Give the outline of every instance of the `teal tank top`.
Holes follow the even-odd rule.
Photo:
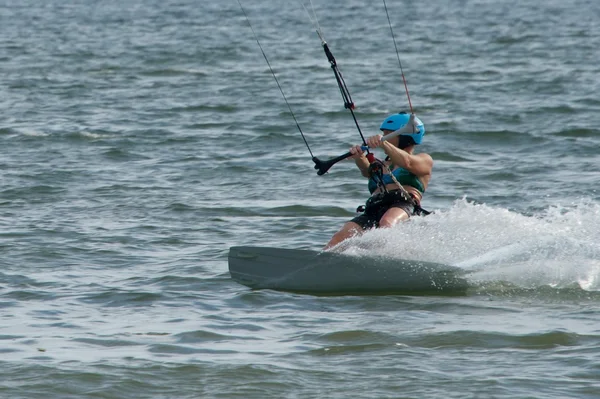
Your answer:
[[[417,176],[405,169],[399,167],[392,171],[392,173],[396,179],[401,185],[405,185],[410,186],[415,188],[423,194],[425,190],[423,184],[417,177]],[[377,182],[372,178],[370,178],[368,184],[369,191],[372,193],[377,189]],[[394,183],[390,174],[383,174],[383,182],[385,185]]]

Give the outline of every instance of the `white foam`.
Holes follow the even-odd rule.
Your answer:
[[[34,129],[20,127],[15,129],[16,130],[21,134],[25,136],[34,137],[46,137],[50,135],[48,134],[40,131],[32,130]]]
[[[464,199],[456,201],[448,210],[438,211],[424,218],[414,218],[391,229],[378,229],[347,241],[341,248],[345,253],[356,255],[376,252],[386,257],[419,260],[454,265],[469,270],[475,279],[492,280],[501,280],[528,287],[546,285],[561,287],[576,284],[587,290],[600,290],[600,205],[591,201],[582,201],[564,206],[554,206],[537,215],[527,216],[501,208],[480,204],[474,204]]]
[[[82,137],[90,139],[100,139],[109,138],[113,136],[106,134],[101,134],[93,133],[85,131],[78,132]]]

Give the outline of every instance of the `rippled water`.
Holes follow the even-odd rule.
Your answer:
[[[252,291],[232,281],[226,267],[229,246],[262,245],[319,250],[367,197],[366,185],[350,162],[337,163],[326,176],[316,176],[309,154],[237,2],[154,1],[60,2],[0,2],[0,172],[0,398],[199,398],[363,397],[374,398],[596,398],[600,393],[600,195],[597,189],[600,109],[597,50],[600,39],[600,3],[589,0],[519,2],[474,1],[387,2],[413,104],[428,130],[422,149],[435,159],[434,175],[422,206],[436,213],[386,231],[374,231],[351,241],[347,252],[378,251],[381,255],[445,263],[463,267],[469,274],[469,291],[462,296],[316,296],[270,291]],[[343,103],[318,38],[300,2],[241,1],[314,154],[321,158],[339,155],[361,139]],[[357,107],[356,116],[365,135],[375,134],[383,116],[408,107],[383,3],[351,0],[337,4],[312,0],[324,35],[339,63]]]

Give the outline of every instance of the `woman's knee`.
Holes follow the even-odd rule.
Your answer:
[[[356,223],[352,222],[347,222],[339,231],[334,234],[330,241],[325,247],[326,250],[334,246],[347,239],[360,234],[364,231],[361,226]]]
[[[394,208],[392,212],[388,211],[379,221],[379,228],[389,228],[394,226],[398,223],[405,220],[409,219],[409,215],[403,210],[398,208]]]
[[[395,220],[391,220],[388,218],[382,218],[379,222],[379,228],[390,228],[394,226],[394,225],[398,223],[398,221],[394,219]]]
[[[341,236],[348,238],[356,235],[362,233],[363,229],[362,230],[361,226],[356,223],[352,222],[348,222],[335,234]]]

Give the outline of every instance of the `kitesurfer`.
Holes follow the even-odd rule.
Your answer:
[[[424,124],[415,116],[413,120],[414,129],[404,129],[400,135],[385,140],[381,139],[406,126],[411,120],[411,115],[404,113],[389,115],[380,126],[382,133],[368,138],[365,142],[369,148],[382,148],[387,156],[386,160],[370,162],[364,154],[363,145],[356,145],[350,148],[351,156],[364,177],[369,179],[368,186],[371,196],[366,202],[365,207],[358,207],[362,214],[345,223],[341,228],[331,239],[324,249],[330,249],[348,238],[359,235],[372,228],[389,228],[402,221],[408,220],[411,216],[426,213],[420,206],[423,194],[427,188],[432,174],[433,160],[429,154],[423,153],[414,154],[415,146],[421,144],[425,131]]]

